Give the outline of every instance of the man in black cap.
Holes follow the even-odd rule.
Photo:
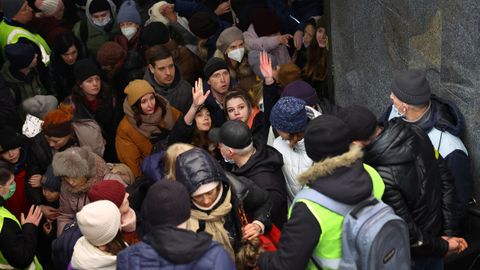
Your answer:
[[[224,59],[214,57],[209,59],[204,68],[204,77],[209,87],[206,87],[205,91],[211,90],[211,95],[206,99],[205,106],[209,109],[213,124],[216,127],[220,127],[226,120],[226,116],[224,109],[224,99],[228,92],[231,88],[231,84],[230,75],[227,64]]]
[[[393,208],[396,214],[403,218],[408,224],[410,238],[413,269],[432,269],[425,266],[442,264],[444,256],[463,251],[465,246],[458,245],[457,241],[464,243],[462,238],[451,237],[459,234],[459,226],[454,182],[452,177],[441,160],[436,159],[433,147],[428,137],[420,127],[409,124],[397,118],[378,125],[374,114],[364,107],[354,105],[343,109],[339,114],[350,129],[350,136],[355,143],[365,148],[364,162],[376,168],[385,184],[385,191],[382,200]]]
[[[214,128],[208,133],[211,140],[219,143],[219,149],[226,162],[234,165],[232,173],[239,176],[243,176],[248,178],[255,182],[258,186],[269,192],[273,207],[271,211],[272,222],[281,229],[287,217],[287,199],[285,178],[282,171],[283,161],[282,155],[275,149],[267,145],[254,145],[251,132],[246,124],[237,120],[229,120],[222,125],[221,128]]]
[[[120,33],[119,25],[115,23],[116,15],[116,5],[110,0],[87,0],[85,11],[86,18],[76,23],[73,29],[75,36],[83,42],[86,46],[91,55],[95,55],[102,44],[113,39],[116,35]]]
[[[26,114],[21,106],[23,101],[36,95],[45,95],[50,94],[44,86],[37,71],[37,55],[34,48],[31,44],[19,43],[7,45],[5,49],[8,61],[2,68],[1,73],[5,81],[8,90],[15,102],[18,113],[22,122],[25,120]]]
[[[465,127],[462,114],[456,105],[449,100],[443,99],[431,94],[430,86],[424,71],[418,70],[410,70],[399,74],[395,77],[392,83],[390,97],[392,101],[392,106],[388,108],[383,118],[386,119],[391,119],[395,117],[400,117],[405,121],[420,126],[427,134],[439,155],[444,158],[455,179],[455,186],[457,191],[462,217],[466,217],[468,204],[472,200],[473,182],[471,177],[470,162],[467,149],[460,138],[464,135]]]

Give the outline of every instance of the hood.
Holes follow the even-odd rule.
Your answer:
[[[431,102],[432,102],[431,109],[432,111],[431,124],[430,128],[423,130],[430,130],[433,126],[441,131],[447,131],[453,135],[458,137],[462,137],[464,133],[465,127],[465,123],[462,115],[459,109],[452,101],[448,100],[432,95]]]
[[[335,200],[348,204],[354,204],[371,196],[373,188],[371,179],[369,175],[364,169],[361,159],[363,154],[361,148],[355,145],[351,145],[350,150],[342,155],[329,158],[316,163],[307,170],[298,176],[298,180],[300,184],[305,184],[319,192]]]
[[[165,152],[161,151],[148,156],[142,161],[141,166],[141,170],[144,176],[151,180],[156,181],[163,179],[164,175],[164,160]]]
[[[149,82],[154,88],[157,93],[164,97],[166,97],[171,94],[172,88],[174,88],[180,83],[181,79],[181,73],[176,64],[175,66],[175,75],[174,80],[170,86],[166,87],[159,85],[155,80],[148,67],[146,68],[145,69],[144,77],[143,79]]]
[[[201,185],[216,181],[228,182],[225,173],[220,165],[209,153],[202,149],[198,148],[194,148],[187,151],[177,157],[176,164],[176,180],[184,184],[187,188],[190,194],[196,191]]]
[[[385,124],[382,133],[376,138],[372,142],[366,149],[366,152],[364,158],[365,163],[375,167],[383,165],[387,165],[400,164],[410,162],[415,158],[412,149],[416,147],[416,142],[414,134],[408,131],[412,128],[411,124],[406,123],[400,118],[394,118]]]
[[[90,14],[89,10],[90,4],[91,4],[93,0],[87,0],[85,8],[85,11],[86,17],[89,23],[93,26],[102,31],[103,31],[103,28],[97,26],[93,23],[91,14]],[[106,0],[108,3],[110,7],[111,17],[113,24],[116,24],[116,14],[117,8],[113,1],[109,0]]]
[[[234,171],[235,174],[240,175],[247,177],[261,173],[265,172],[269,172],[276,173],[282,169],[283,163],[283,157],[277,150],[272,147],[267,145],[255,145],[256,151],[255,153],[245,165],[240,168],[235,166]]]
[[[210,248],[212,244],[212,240],[210,235],[204,232],[197,233],[168,225],[166,226],[162,226],[155,229],[144,237],[144,241],[149,245],[162,257],[175,264],[188,264],[202,257]]]

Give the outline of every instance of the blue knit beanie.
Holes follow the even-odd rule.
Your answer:
[[[302,100],[298,98],[287,96],[289,97],[283,97],[276,103],[272,109],[270,117],[270,122],[273,128],[285,132],[292,134],[304,131],[307,125],[308,121],[307,114],[305,109],[306,103]]]
[[[52,165],[49,165],[45,174],[46,179],[44,183],[43,182],[43,187],[51,190],[56,192],[60,192],[61,184],[61,179],[63,179],[59,176],[56,176],[54,175]]]
[[[123,22],[131,22],[135,23],[139,25],[142,25],[141,18],[136,6],[135,2],[131,0],[126,0],[128,1],[124,1],[120,7],[119,11],[117,15],[117,23],[119,24]]]

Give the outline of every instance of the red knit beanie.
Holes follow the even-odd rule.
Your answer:
[[[104,180],[98,182],[91,187],[88,193],[88,197],[91,202],[102,200],[108,200],[114,203],[118,208],[122,205],[125,195],[125,186],[116,180]]]

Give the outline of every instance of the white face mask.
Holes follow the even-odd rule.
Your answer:
[[[245,49],[243,48],[240,48],[233,50],[229,52],[227,54],[229,58],[240,63],[242,61],[245,51]]]
[[[94,24],[100,27],[104,27],[105,26],[110,22],[111,18],[110,19],[110,14],[109,14],[102,19],[98,20],[92,19],[92,20]]]
[[[129,41],[137,32],[137,27],[132,26],[130,27],[125,27],[121,28],[121,32]]]
[[[405,114],[402,114],[392,103],[392,108],[391,112],[389,116],[389,120],[395,118],[399,117],[404,118],[405,116]]]

